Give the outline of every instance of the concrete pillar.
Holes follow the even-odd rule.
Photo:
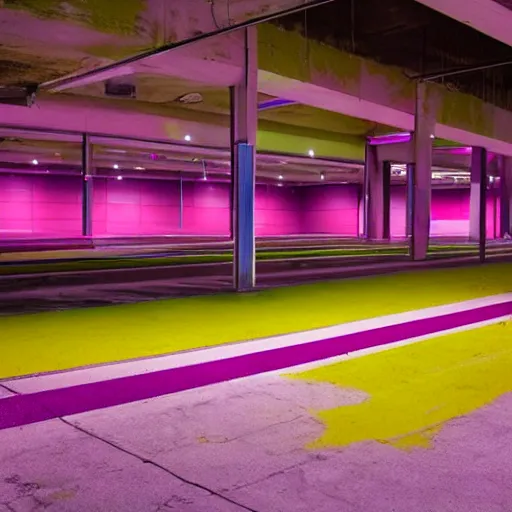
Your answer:
[[[413,217],[413,211],[414,189],[414,164],[407,164],[407,173],[406,180],[407,178],[406,191],[406,236],[409,237],[412,235]]]
[[[382,184],[383,206],[382,212],[383,234],[383,239],[389,240],[391,237],[391,162],[386,161],[383,162],[381,167],[382,177]]]
[[[365,155],[364,190],[364,234],[368,239],[377,240],[382,240],[390,237],[390,186],[391,166],[389,162],[380,163],[378,156],[378,148],[367,143]]]
[[[92,149],[88,134],[83,134],[82,139],[82,236],[92,236],[92,219],[93,197],[93,180],[92,157]]]
[[[512,157],[502,157],[500,160],[500,166],[499,170],[500,176],[500,230],[499,235],[501,239],[507,235],[512,236],[512,215],[511,217],[512,209]]]
[[[485,261],[486,225],[486,205],[487,183],[487,153],[486,149],[478,147],[473,147],[472,151],[470,175],[471,182],[470,197],[470,217],[469,238],[479,244],[480,260]]]
[[[427,85],[420,81],[417,85],[414,142],[414,151],[412,213],[412,235],[410,241],[410,252],[413,260],[423,260],[427,257],[429,241],[431,208],[431,179],[432,157],[432,140],[431,136],[434,132],[436,119],[434,106],[427,96]]]
[[[234,247],[234,286],[237,291],[251,290],[255,284],[255,237],[254,214],[255,188],[255,153],[257,126],[257,64],[257,36],[256,27],[250,27],[245,30],[245,58],[244,75],[241,83],[231,88],[231,151],[232,173],[232,232]]]

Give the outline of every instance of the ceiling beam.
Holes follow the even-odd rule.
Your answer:
[[[417,2],[471,27],[484,34],[512,47],[512,11],[492,0],[416,0]]]
[[[241,29],[268,22],[280,17],[304,11],[311,8],[332,2],[334,0],[307,0],[301,4],[292,7],[256,17],[251,18],[245,21],[223,27],[219,27],[217,30],[207,33],[203,33],[185,40],[177,42],[168,43],[161,46],[119,61],[71,76],[60,78],[41,84],[42,89],[50,91],[61,91],[68,88],[77,87],[85,83],[91,83],[105,80],[105,76],[112,72],[120,68],[122,69],[137,63],[141,63],[158,56],[166,54],[177,49],[190,47],[192,45],[214,39],[218,36],[228,35]]]

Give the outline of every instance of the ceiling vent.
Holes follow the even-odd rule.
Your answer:
[[[110,97],[125,98],[131,99],[136,98],[136,86],[128,79],[121,80],[119,79],[110,79],[105,82],[105,95]]]
[[[0,86],[0,103],[4,104],[13,105],[26,106],[31,107],[35,102],[37,85],[28,85],[26,86]]]

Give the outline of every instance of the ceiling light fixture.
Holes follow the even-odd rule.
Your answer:
[[[324,173],[321,173],[320,178],[322,181],[325,180],[325,176]]]
[[[141,171],[145,170],[145,168],[140,166],[137,166],[133,168],[136,170]]]
[[[308,152],[309,157],[313,158],[315,157],[315,153],[313,149],[310,149]]]
[[[113,167],[113,169],[117,169],[115,170],[119,169],[119,165],[118,164],[114,164]]]
[[[278,178],[279,180],[283,180],[283,175],[279,175]]]
[[[120,174],[116,179],[119,181],[123,180],[123,178]]]
[[[203,181],[206,181],[207,179],[207,174],[206,163],[204,159],[202,161],[203,177]]]
[[[191,136],[187,134],[188,135],[185,135],[184,139],[186,142],[190,142],[192,139],[192,137]]]
[[[37,159],[33,159],[31,163],[34,165],[38,165],[38,163],[39,163]]]

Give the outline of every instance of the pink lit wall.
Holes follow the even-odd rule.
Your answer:
[[[446,236],[469,237],[469,229],[470,193],[469,189],[438,189],[433,191],[432,195],[431,214],[431,225],[430,236]],[[496,232],[498,235],[499,229],[499,201],[494,202],[493,193],[488,193],[486,215],[487,238],[491,239],[495,238],[495,222],[498,221],[496,225]]]
[[[255,196],[255,227],[257,236],[291,235],[302,233],[301,210],[301,190],[296,187],[279,187],[267,185],[257,185]]]
[[[18,175],[0,174],[0,237],[72,237],[81,235],[81,181],[79,177],[34,175]]]
[[[180,187],[177,181],[95,178],[93,201],[93,236],[181,234],[202,235],[230,235],[230,187],[228,183],[183,182],[183,224],[180,230]],[[81,236],[81,181],[80,177],[33,175],[14,175],[0,174],[0,237],[64,237]],[[295,188],[258,186],[256,192],[256,207],[255,218],[257,235],[280,235],[300,233],[300,193]]]
[[[303,187],[302,232],[310,234],[329,234],[356,237],[358,233],[359,213],[359,187],[354,185],[318,185],[320,186]]]
[[[160,234],[173,233],[179,230],[179,182],[150,180],[117,180],[101,178],[95,178],[94,182],[93,209],[93,236]]]
[[[392,186],[390,194],[390,230],[391,238],[402,238],[406,236],[407,212],[407,186]]]
[[[98,236],[180,234],[201,235],[228,235],[230,230],[230,188],[228,183],[194,182],[183,182],[183,217],[180,229],[180,182],[159,180],[112,179],[96,178],[94,182],[93,221],[93,235]],[[357,236],[360,219],[358,186],[336,185],[301,187],[282,187],[258,185],[256,189],[256,209],[255,214],[256,232],[257,236],[269,236],[303,234],[327,234],[352,237]],[[79,177],[61,176],[0,174],[0,237],[74,237],[81,235],[81,181]],[[469,236],[469,189],[436,189],[432,195],[431,236]],[[393,186],[391,190],[391,237],[404,237],[406,228],[406,187]],[[499,204],[490,193],[487,204],[487,237],[491,240],[499,229]]]
[[[468,189],[438,189],[433,191],[431,199],[431,219],[430,236],[446,236],[469,237],[469,223],[470,193]]]

